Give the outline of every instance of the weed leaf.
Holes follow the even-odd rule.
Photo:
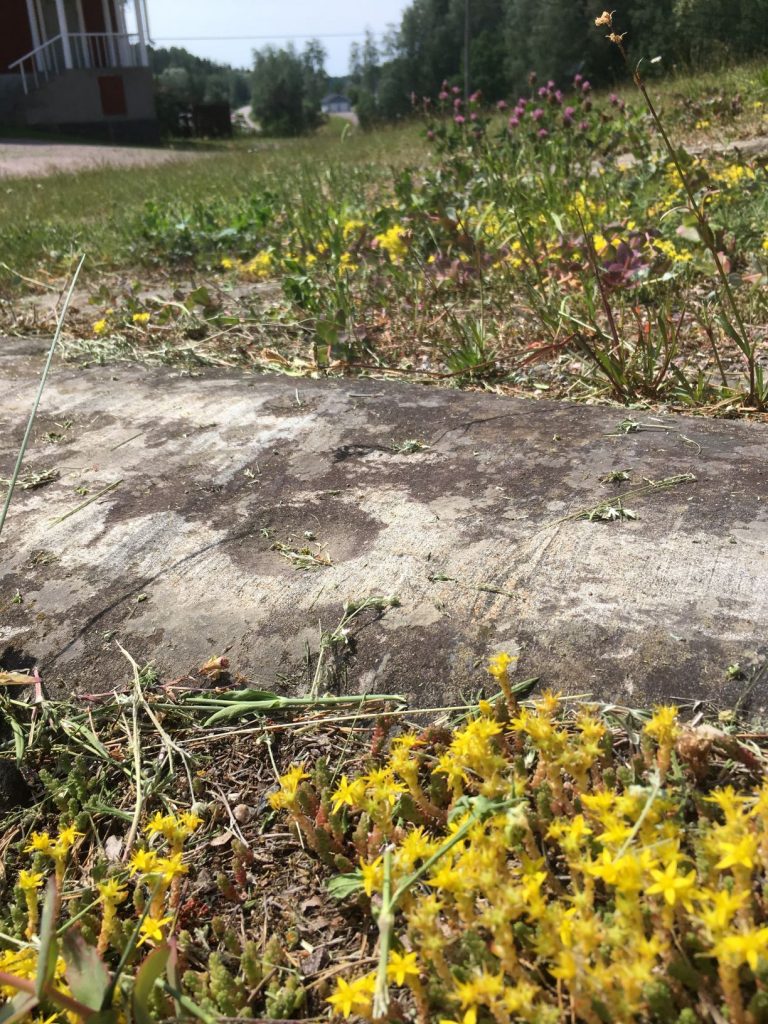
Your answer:
[[[66,964],[66,979],[73,995],[78,1001],[93,1010],[99,1011],[103,1007],[106,994],[109,989],[111,980],[106,966],[94,946],[88,945],[78,931],[70,930],[64,934],[62,942],[62,954]]]
[[[21,991],[17,996],[7,1002],[0,1009],[0,1024],[11,1024],[26,1019],[37,1006],[39,1001],[36,996]],[[4,986],[13,987],[13,976],[0,971],[0,980]]]
[[[40,935],[40,948],[37,973],[35,981],[35,993],[38,1000],[42,999],[44,993],[53,980],[58,956],[58,942],[56,938],[56,920],[58,905],[57,887],[54,878],[50,878],[47,884],[44,904],[41,918]]]
[[[149,1001],[156,982],[165,972],[170,959],[171,951],[167,945],[161,945],[154,949],[144,960],[136,975],[133,988],[133,1003],[134,1021],[138,1024],[152,1024],[153,1018],[149,1008]]]
[[[327,892],[334,898],[340,901],[355,893],[363,890],[363,884],[361,872],[358,871],[344,874],[330,878],[327,883]]]

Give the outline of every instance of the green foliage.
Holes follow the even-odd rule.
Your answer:
[[[291,44],[285,49],[270,47],[255,52],[252,80],[252,108],[254,116],[259,123],[263,134],[273,136],[292,136],[304,134],[320,124],[320,103],[327,79],[324,67],[325,53],[318,40],[310,40],[300,55]]]
[[[469,31],[469,91],[481,90],[488,100],[507,98],[510,91],[523,89],[530,71],[561,84],[579,70],[597,84],[608,84],[627,74],[619,55],[590,30],[591,23],[606,5],[600,0],[414,0],[404,11],[398,28],[390,35],[383,63],[377,68],[378,91],[374,90],[379,116],[394,117],[406,112],[409,94],[433,95],[443,83],[464,85],[465,14]],[[704,67],[765,53],[768,48],[768,0],[627,0],[617,12],[622,31],[626,30],[630,61],[662,54],[666,66]],[[360,54],[358,45],[353,48],[350,71],[354,83]]]
[[[233,109],[246,105],[250,97],[249,77],[246,71],[217,63],[194,55],[181,48],[149,48],[150,65],[155,77],[155,94],[158,117],[163,131],[172,135],[178,132],[183,114],[196,104],[229,103]]]

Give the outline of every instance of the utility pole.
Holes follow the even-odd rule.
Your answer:
[[[464,37],[464,94],[465,104],[468,100],[469,96],[470,71],[469,65],[470,27],[470,0],[465,0]]]

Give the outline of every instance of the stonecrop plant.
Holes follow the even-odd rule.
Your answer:
[[[327,776],[297,765],[283,777],[272,806],[287,810],[313,850],[345,872],[329,884],[340,897],[361,899],[379,925],[379,971],[339,978],[328,1002],[340,1016],[453,1024],[658,1021],[688,1024],[703,1020],[744,1024],[768,1020],[768,789],[760,756],[715,726],[683,726],[674,707],[658,707],[641,722],[629,711],[623,721],[593,705],[572,706],[551,693],[518,707],[509,678],[510,657],[500,654],[489,665],[503,692],[496,702],[481,702],[475,714],[453,729],[428,728],[399,735],[357,775],[327,785]]]
[[[83,894],[80,873],[73,867],[72,885],[67,876],[75,845],[84,835],[71,825],[61,829],[56,837],[47,832],[32,832],[26,850],[31,859],[31,868],[20,870],[15,887],[17,902],[15,921],[24,915],[23,941],[3,936],[9,947],[0,950],[0,995],[6,1002],[0,1009],[4,1021],[32,1019],[50,1024],[92,1020],[145,1022],[173,1014],[174,1000],[190,1003],[175,987],[176,944],[170,933],[179,907],[182,880],[189,870],[183,846],[203,822],[192,810],[175,814],[158,812],[145,824],[143,842],[132,852],[125,866],[109,872],[99,869]],[[76,898],[85,907],[62,922],[64,901]],[[156,987],[167,973],[166,990]],[[44,908],[40,911],[40,895],[45,885]]]

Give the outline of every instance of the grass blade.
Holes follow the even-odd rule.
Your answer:
[[[55,350],[59,340],[68,308],[80,273],[86,258],[83,254],[73,276],[59,317],[30,415],[13,472],[11,476],[7,494],[0,517],[0,535],[1,535],[19,475],[50,368]]]

